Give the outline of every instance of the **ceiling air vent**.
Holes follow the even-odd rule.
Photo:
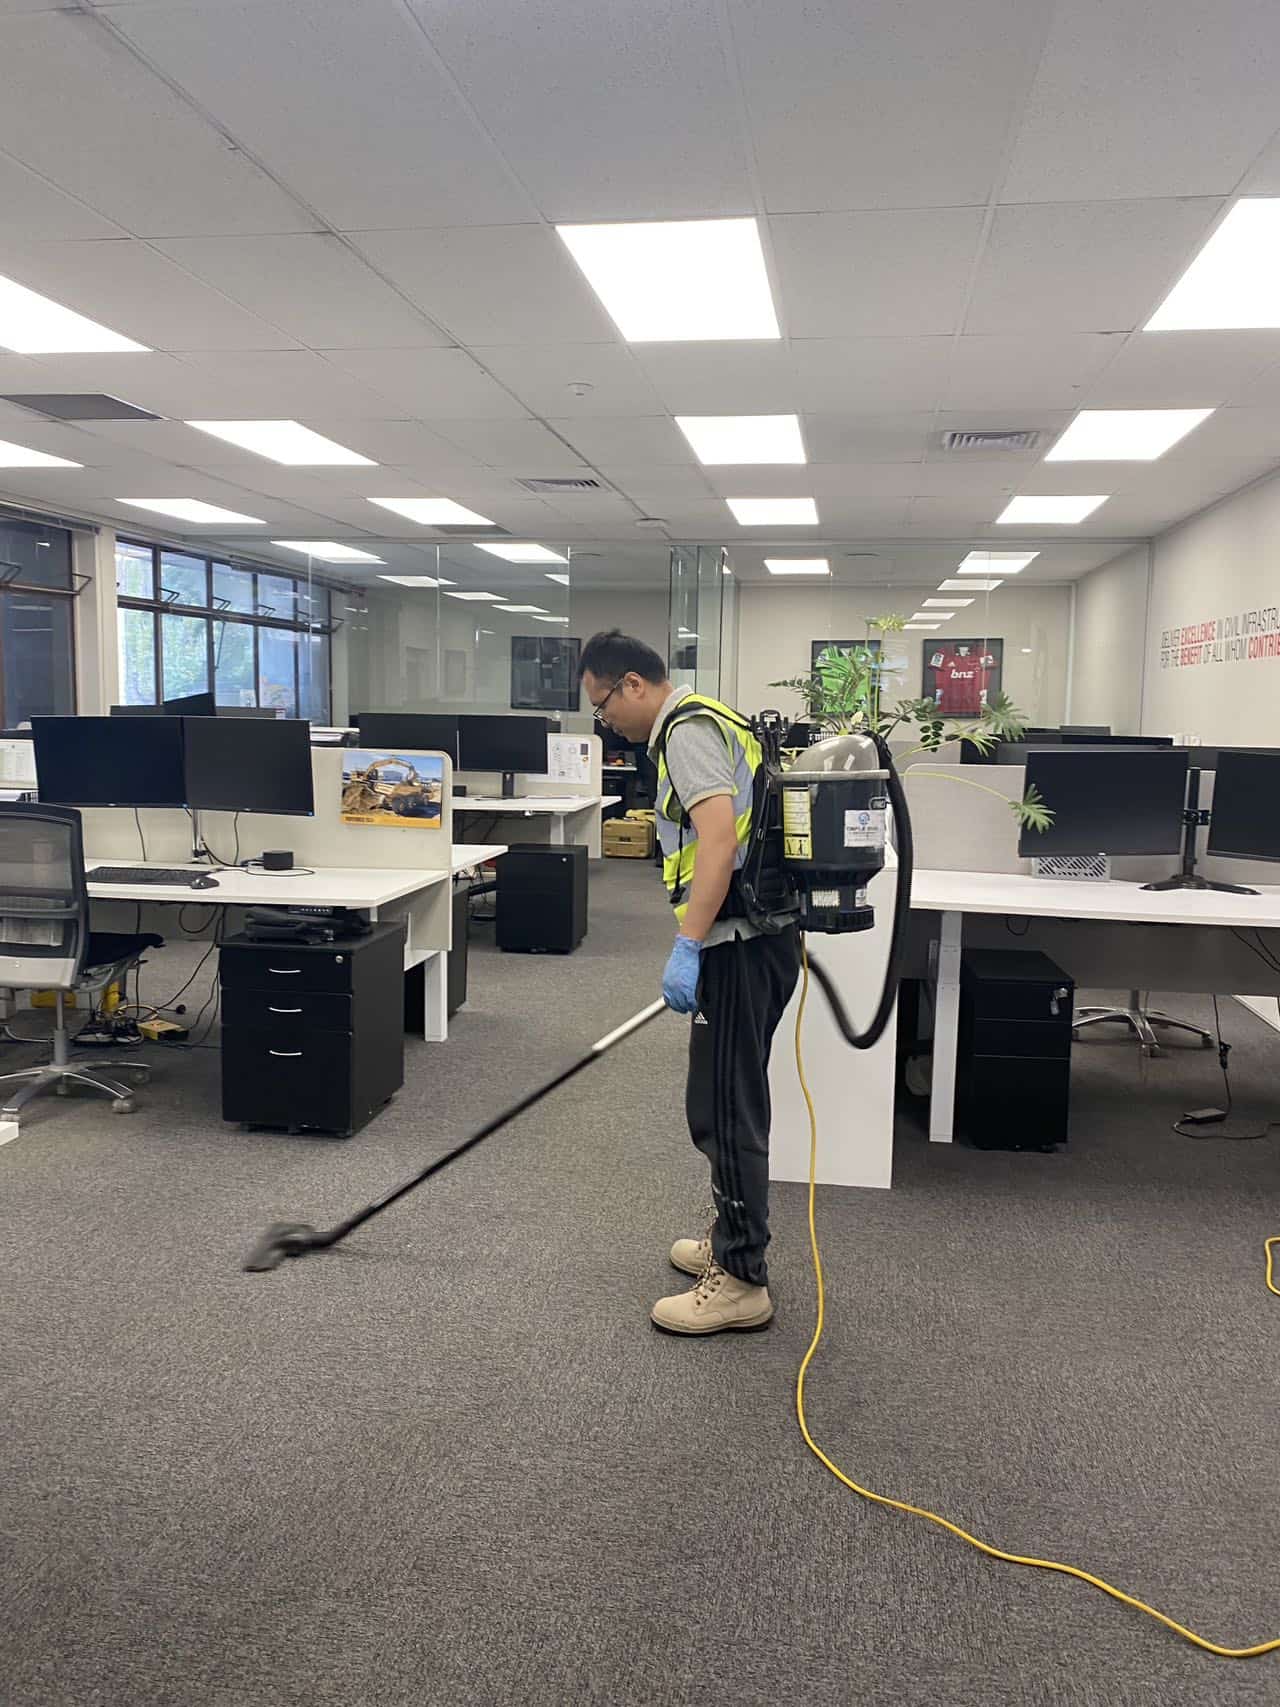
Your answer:
[[[603,481],[593,477],[534,477],[519,479],[515,483],[532,493],[553,494],[563,494],[588,493],[609,490]]]
[[[973,429],[949,431],[941,435],[940,443],[943,450],[952,454],[990,454],[1035,452],[1045,436],[1039,429]]]
[[[6,394],[0,400],[48,417],[69,421],[92,420],[156,420],[162,417],[108,394]]]

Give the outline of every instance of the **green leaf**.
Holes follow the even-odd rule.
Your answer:
[[[1010,808],[1022,826],[1042,833],[1050,828],[1054,820],[1055,814],[1046,804],[1035,785],[1030,785],[1020,800],[1010,801]]]

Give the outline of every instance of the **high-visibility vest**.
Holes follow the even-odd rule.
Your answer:
[[[666,744],[671,730],[694,715],[712,720],[724,738],[733,767],[734,794],[733,801],[738,845],[734,871],[742,870],[751,833],[756,776],[763,759],[762,748],[746,720],[728,706],[706,696],[693,694],[678,702],[659,734],[656,756],[657,770],[656,827],[663,858],[663,878],[679,923],[684,920],[697,859],[698,833],[677,795],[669,775],[666,760]],[[732,892],[719,916],[732,917],[741,912]]]

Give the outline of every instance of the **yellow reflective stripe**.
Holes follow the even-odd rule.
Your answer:
[[[737,715],[729,707],[699,694],[681,701],[677,711],[693,703],[716,723],[724,738],[734,766],[735,793],[733,797],[738,851],[736,863],[738,870],[743,864],[752,826],[755,775],[764,755],[757,737],[731,720]],[[663,853],[663,878],[670,895],[680,889],[686,896],[695,872],[698,842],[697,834],[691,823],[685,824],[681,841],[682,808],[676,805],[674,788],[669,777],[664,748],[658,759],[657,830]],[[674,904],[677,918],[682,920],[687,907],[687,899]]]

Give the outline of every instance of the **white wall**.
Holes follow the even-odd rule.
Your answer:
[[[1153,543],[1152,595],[1146,635],[1146,687],[1143,714],[1143,732],[1194,734],[1206,743],[1280,745],[1280,475],[1274,475],[1180,525]]]
[[[1114,733],[1134,734],[1142,731],[1143,666],[1147,641],[1148,547],[1143,543],[1077,581],[1073,678],[1070,702],[1070,723],[1108,725]]]
[[[737,704],[748,713],[770,706],[797,715],[802,705],[798,697],[768,686],[770,682],[808,672],[812,640],[857,640],[865,637],[867,619],[894,612],[910,616],[937,588],[847,589],[783,587],[743,583],[739,587]],[[1066,587],[1028,585],[985,594],[934,634],[911,632],[893,638],[891,646],[905,653],[907,664],[901,695],[915,698],[921,693],[923,642],[940,640],[948,628],[959,636],[1004,639],[1003,688],[1031,723],[1059,723],[1065,703],[1069,594]]]

